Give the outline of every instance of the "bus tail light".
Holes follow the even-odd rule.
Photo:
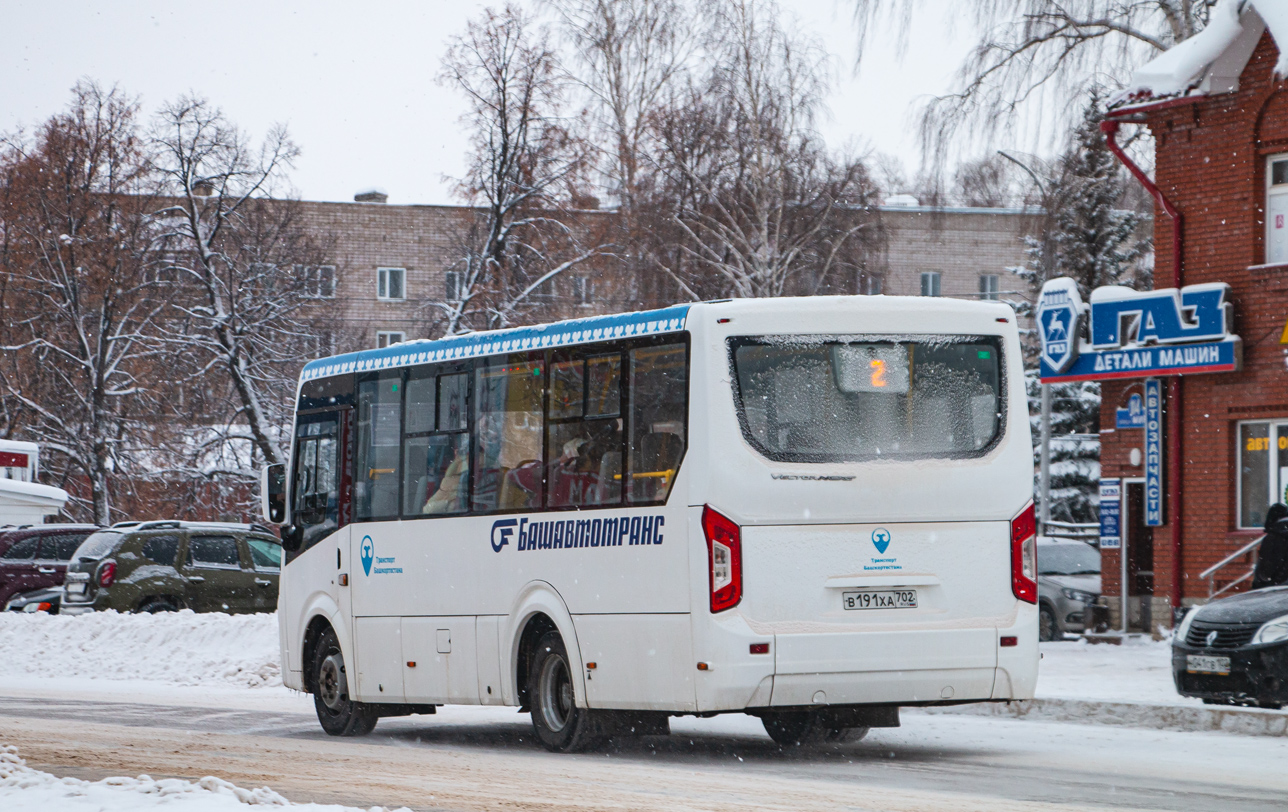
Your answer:
[[[109,560],[102,563],[99,568],[97,575],[98,585],[101,587],[109,587],[114,583],[117,567],[115,561]]]
[[[741,555],[741,544],[740,527],[727,518],[705,505],[702,516],[702,525],[707,544],[710,573],[710,608],[713,613],[732,608],[740,602],[742,594]]]
[[[1015,597],[1022,601],[1033,604],[1037,603],[1036,562],[1036,520],[1034,504],[1030,503],[1010,524],[1011,534],[1011,553],[1012,587]]]

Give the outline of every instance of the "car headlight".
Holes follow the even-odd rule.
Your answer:
[[[1267,644],[1288,640],[1288,615],[1269,621],[1260,627],[1254,636],[1252,642],[1254,644]]]
[[[1193,620],[1198,611],[1198,607],[1191,607],[1186,613],[1176,628],[1173,637],[1174,641],[1182,642],[1185,640]]]
[[[1094,594],[1073,589],[1067,588],[1062,588],[1061,593],[1067,599],[1084,603],[1094,603],[1097,598]]]

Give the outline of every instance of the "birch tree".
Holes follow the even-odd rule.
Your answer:
[[[448,336],[470,330],[500,328],[514,323],[539,303],[536,297],[564,273],[608,251],[588,226],[588,217],[574,211],[574,202],[580,195],[591,156],[566,108],[569,80],[560,67],[548,33],[514,4],[499,10],[487,9],[453,40],[443,62],[440,81],[464,94],[468,106],[462,120],[472,142],[465,175],[456,181],[456,193],[475,213],[459,234],[459,258],[451,269],[457,276],[456,296],[435,304],[437,331]]]
[[[782,27],[778,6],[770,0],[725,0],[718,6],[704,62],[711,66],[707,75],[689,84],[654,121],[659,147],[654,202],[671,227],[654,229],[670,239],[655,249],[655,261],[690,297],[703,298],[714,293],[747,297],[780,296],[790,292],[812,294],[826,288],[839,268],[847,267],[849,293],[857,285],[865,243],[875,237],[875,191],[861,160],[831,155],[814,128],[827,86],[825,54],[819,45]]]
[[[942,162],[954,145],[967,148],[992,142],[1001,131],[1028,122],[1037,131],[1046,117],[1058,133],[1072,127],[1078,106],[1066,104],[1068,99],[1083,97],[1094,87],[1105,82],[1125,81],[1133,68],[1203,29],[1217,0],[973,0],[949,5],[947,13],[971,29],[975,44],[958,70],[955,88],[949,94],[931,99],[921,110],[919,127],[922,143],[932,161]],[[852,0],[861,61],[866,40],[875,33],[895,32],[904,39],[914,34],[921,0]]]
[[[171,304],[165,339],[193,359],[189,380],[218,389],[225,381],[234,405],[224,425],[207,439],[207,445],[245,444],[270,464],[284,461],[281,428],[289,424],[294,385],[301,364],[320,350],[319,324],[309,318],[308,301],[334,282],[316,276],[321,254],[305,230],[296,202],[277,196],[285,190],[286,173],[299,152],[283,127],[274,128],[258,147],[205,99],[188,96],[162,107],[151,131],[150,146],[166,204],[157,210],[158,240],[168,260],[167,270],[181,292]],[[213,431],[218,415],[206,415]]]
[[[150,169],[137,125],[137,104],[119,91],[83,82],[75,86],[70,107],[44,124],[31,139],[13,135],[0,143],[0,181],[5,187],[0,223],[4,233],[5,343],[0,354],[0,384],[7,398],[24,412],[19,436],[42,443],[47,469],[76,493],[80,477],[88,484],[91,520],[104,525],[112,523],[115,479],[140,450],[131,444],[133,431],[151,417],[150,381],[156,375],[155,330],[162,303],[157,279],[149,260]]]

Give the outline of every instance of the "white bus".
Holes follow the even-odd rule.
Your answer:
[[[290,469],[264,472],[265,518],[285,525],[279,611],[285,683],[313,694],[322,727],[333,735],[365,734],[380,716],[429,713],[442,704],[511,705],[530,711],[539,741],[556,752],[583,749],[615,732],[666,733],[670,715],[753,713],[780,744],[835,739],[898,724],[898,707],[1032,698],[1038,662],[1031,440],[1015,315],[1005,304],[923,298],[819,297],[712,302],[390,346],[311,362],[301,374]]]

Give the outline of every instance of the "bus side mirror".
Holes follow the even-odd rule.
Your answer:
[[[286,499],[285,474],[285,464],[278,463],[265,466],[261,471],[260,493],[261,497],[261,509],[263,517],[268,523],[278,525],[285,524],[288,520]]]

